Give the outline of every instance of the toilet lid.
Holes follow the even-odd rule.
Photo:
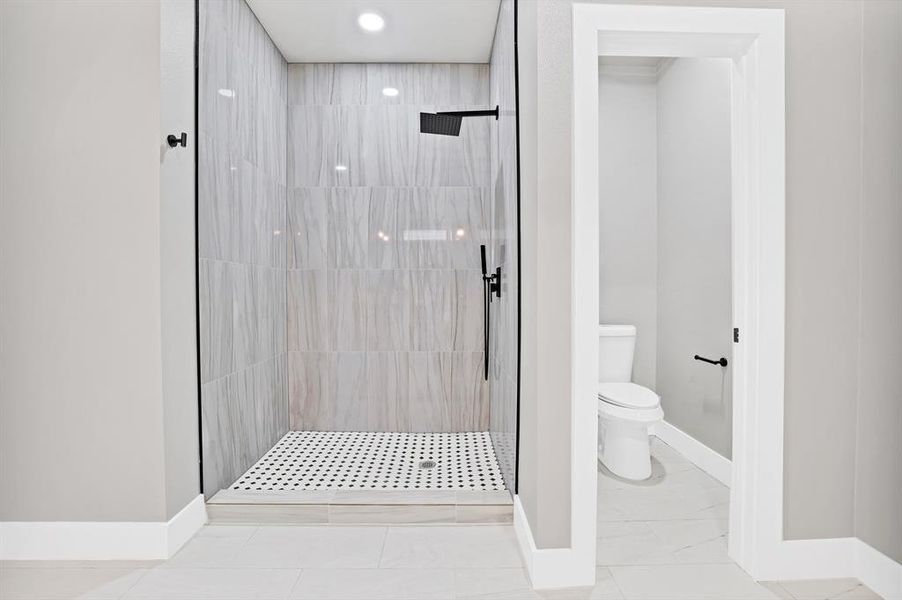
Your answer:
[[[659,406],[660,399],[652,390],[634,383],[599,383],[597,389],[599,398],[608,403],[626,408],[645,409],[652,409]]]

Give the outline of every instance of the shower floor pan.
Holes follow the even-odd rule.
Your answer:
[[[440,433],[291,431],[230,487],[217,493],[206,505],[210,521],[216,523],[417,523],[507,523],[512,521],[512,496],[505,487],[488,432]]]

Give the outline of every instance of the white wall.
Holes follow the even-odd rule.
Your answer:
[[[653,390],[656,386],[657,308],[657,75],[655,62],[638,64],[634,61],[605,59],[599,70],[599,135],[600,265],[600,322],[634,324],[638,333],[632,380]]]
[[[657,264],[658,282],[657,392],[661,397],[665,420],[724,456],[731,457],[732,423],[732,365],[725,368],[693,360],[695,354],[716,360],[722,357],[732,360],[731,193],[731,126],[730,61],[726,59],[680,59],[663,62],[657,88],[658,160]]]
[[[0,152],[0,424],[0,521],[165,521],[185,499],[198,493],[196,453],[180,456],[196,443],[196,432],[163,428],[196,412],[196,399],[183,397],[177,412],[164,405],[164,373],[162,321],[163,303],[162,281],[184,286],[191,268],[171,280],[161,259],[162,247],[187,234],[181,222],[178,232],[169,228],[168,211],[161,201],[161,139],[161,10],[158,2],[47,1],[37,2],[11,0],[0,3],[0,65],[2,146]],[[190,265],[193,255],[179,257]],[[193,204],[191,196],[177,200]]]

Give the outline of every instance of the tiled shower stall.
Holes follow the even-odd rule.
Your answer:
[[[258,474],[280,463],[295,470],[279,474],[306,490],[319,477],[317,452],[360,468],[386,460],[424,486],[452,489],[514,489],[516,454],[517,353],[517,192],[512,0],[503,2],[490,64],[288,64],[243,0],[200,1],[200,38],[198,196],[204,494],[209,498],[225,488],[271,489]],[[419,133],[420,111],[484,109],[500,105],[500,118],[465,118],[459,138]],[[487,245],[490,267],[502,266],[502,297],[493,301],[488,382],[484,378],[484,296],[479,245]],[[454,477],[479,462],[498,481]],[[353,488],[349,472],[324,485]],[[360,489],[380,489],[377,479],[360,477]],[[423,461],[435,463],[435,477],[417,471]]]

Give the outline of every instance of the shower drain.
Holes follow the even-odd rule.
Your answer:
[[[432,460],[424,460],[419,463],[418,467],[421,469],[431,469],[435,467],[436,466],[436,462]]]

